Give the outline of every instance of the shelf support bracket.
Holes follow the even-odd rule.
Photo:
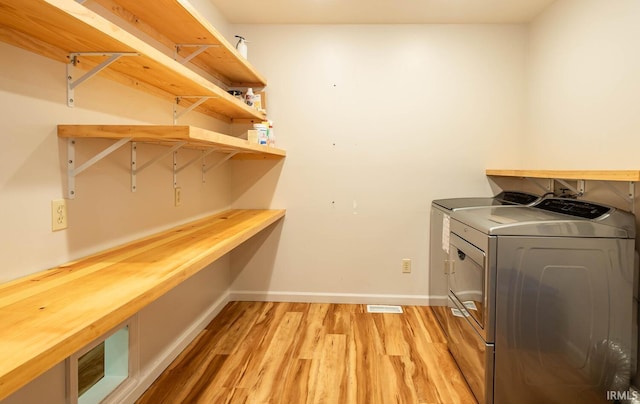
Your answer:
[[[69,56],[70,61],[67,65],[67,105],[70,107],[74,107],[74,89],[87,80],[91,78],[123,56],[139,56],[139,53],[125,52],[116,53],[112,52],[78,52],[74,53],[70,53]],[[79,63],[78,56],[108,56],[109,58],[93,68],[77,79],[74,80],[74,67]]]
[[[217,97],[205,96],[180,96],[182,97],[177,97],[174,106],[173,117],[173,121],[174,125],[178,125],[178,119],[187,113],[192,111],[199,106],[208,100],[212,98],[216,98]],[[177,108],[182,98],[198,98],[198,100],[188,107],[183,110],[179,112]]]
[[[155,157],[139,167],[137,165],[137,143],[132,141],[131,148],[131,188],[132,192],[135,192],[137,188],[137,175],[147,168],[164,158],[173,153],[174,155],[174,168],[175,166],[175,154],[177,150],[184,146],[187,142],[180,142],[176,144],[167,151],[164,152]],[[174,185],[175,183],[175,168],[174,170]]]
[[[217,44],[175,44],[174,59],[183,65],[187,63],[200,54],[208,49],[213,47],[216,48],[221,46]],[[183,58],[180,58],[179,52],[181,48],[185,47],[194,47],[199,48],[189,55]]]
[[[208,171],[213,170],[219,167],[234,156],[240,152],[236,151],[229,153],[226,155],[220,160],[213,165],[207,168],[203,158],[202,172],[203,178],[203,184],[205,181],[205,175]]]
[[[553,192],[554,184],[554,180],[552,179],[547,179],[547,185],[545,186],[541,184],[538,180],[528,177],[524,177],[524,178],[532,183],[545,192]]]
[[[635,182],[632,181],[628,183],[628,191],[626,194],[615,187],[612,183],[608,181],[602,182],[614,193],[629,204],[629,210],[633,213],[635,213]]]
[[[125,138],[118,140],[118,141],[97,154],[76,168],[75,155],[75,138],[69,138],[67,144],[67,152],[68,160],[67,165],[68,187],[68,199],[75,199],[75,177],[93,165],[118,149],[133,139],[131,138]]]
[[[572,186],[565,181],[561,179],[554,179],[557,181],[580,197],[584,195],[585,191],[585,181],[583,180],[577,180],[577,188]]]
[[[176,173],[179,173],[186,168],[190,166],[199,160],[203,160],[206,156],[216,151],[217,150],[212,148],[212,149],[202,151],[201,155],[194,158],[182,166],[176,169]]]

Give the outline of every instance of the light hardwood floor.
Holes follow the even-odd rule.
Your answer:
[[[155,382],[137,403],[361,403],[365,404],[412,403],[476,403],[448,350],[441,331],[429,307],[403,306],[404,314],[367,314],[365,305],[242,302],[231,302],[225,308]]]

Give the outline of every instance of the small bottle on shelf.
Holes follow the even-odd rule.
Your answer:
[[[254,100],[254,95],[253,90],[252,88],[248,88],[246,93],[245,96],[245,103],[250,106],[253,106]]]
[[[272,121],[268,121],[268,146],[271,147],[275,147],[276,138],[275,135],[273,128],[273,124]]]
[[[244,37],[237,35],[234,36],[239,39],[236,45],[236,48],[240,54],[243,58],[247,59],[248,49],[246,44],[246,40]]]
[[[258,131],[258,144],[263,145],[267,145],[268,141],[267,135],[268,127],[267,125],[260,123],[262,124],[255,124],[253,125],[254,129]]]

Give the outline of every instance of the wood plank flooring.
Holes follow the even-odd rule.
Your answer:
[[[446,346],[443,336],[430,307],[404,306],[404,314],[367,314],[365,305],[244,302],[231,302],[223,310],[154,383],[137,402],[141,403],[356,403],[370,404],[407,403],[476,403]]]

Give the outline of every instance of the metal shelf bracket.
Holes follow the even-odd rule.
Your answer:
[[[115,151],[131,140],[131,138],[125,138],[118,140],[118,141],[97,154],[76,168],[75,155],[75,146],[76,140],[73,138],[69,138],[67,142],[67,154],[68,158],[67,165],[68,187],[68,199],[75,199],[75,177],[85,170]]]
[[[180,117],[193,110],[208,100],[214,98],[218,98],[211,96],[179,96],[181,97],[176,97],[174,106],[173,111],[173,124],[176,125],[178,124],[178,120]],[[183,98],[188,98],[186,99],[194,98],[199,99],[188,107],[181,111],[178,111],[178,105]]]
[[[554,179],[547,179],[547,185],[545,186],[540,183],[537,179],[535,179],[528,177],[523,177],[538,187],[546,193],[549,192],[553,192],[554,186]]]
[[[139,56],[139,53],[131,52],[76,52],[69,54],[69,62],[66,69],[67,77],[67,105],[70,107],[74,107],[75,102],[74,95],[75,88],[98,73],[113,63],[121,57],[128,56]],[[79,62],[79,56],[108,56],[108,58],[104,61],[90,70],[80,77],[74,80],[74,68]]]
[[[205,175],[208,171],[213,170],[219,167],[234,156],[240,152],[237,151],[233,151],[235,152],[231,152],[226,155],[220,160],[216,162],[216,163],[209,167],[206,166],[206,163],[203,155],[202,166],[202,180],[203,184],[205,181]]]
[[[557,181],[580,197],[584,195],[585,191],[585,180],[577,180],[577,184],[576,187],[574,187],[565,181],[561,179],[554,179]]]
[[[174,176],[174,186],[176,186],[176,158],[177,150],[184,146],[187,142],[180,142],[176,144],[167,151],[161,153],[157,156],[140,166],[138,166],[137,161],[137,142],[131,142],[131,191],[135,192],[137,188],[137,175],[147,168],[164,158],[171,154],[174,154],[174,164],[173,168]]]
[[[615,187],[612,183],[607,181],[603,181],[603,185],[604,184],[615,194],[628,203],[630,208],[629,210],[633,213],[635,213],[635,199],[636,195],[635,188],[635,182],[632,181],[628,183],[628,191],[626,194]]]
[[[218,44],[175,44],[174,59],[182,64],[186,64],[194,58],[205,51],[210,48],[217,48],[221,46]],[[185,48],[186,47],[194,47],[199,48],[189,55],[183,58],[180,57],[179,53],[181,48]]]
[[[196,162],[200,160],[204,160],[206,156],[217,151],[216,149],[212,148],[213,149],[206,150],[202,150],[201,155],[197,156],[182,166],[176,169],[176,173],[179,173]]]

